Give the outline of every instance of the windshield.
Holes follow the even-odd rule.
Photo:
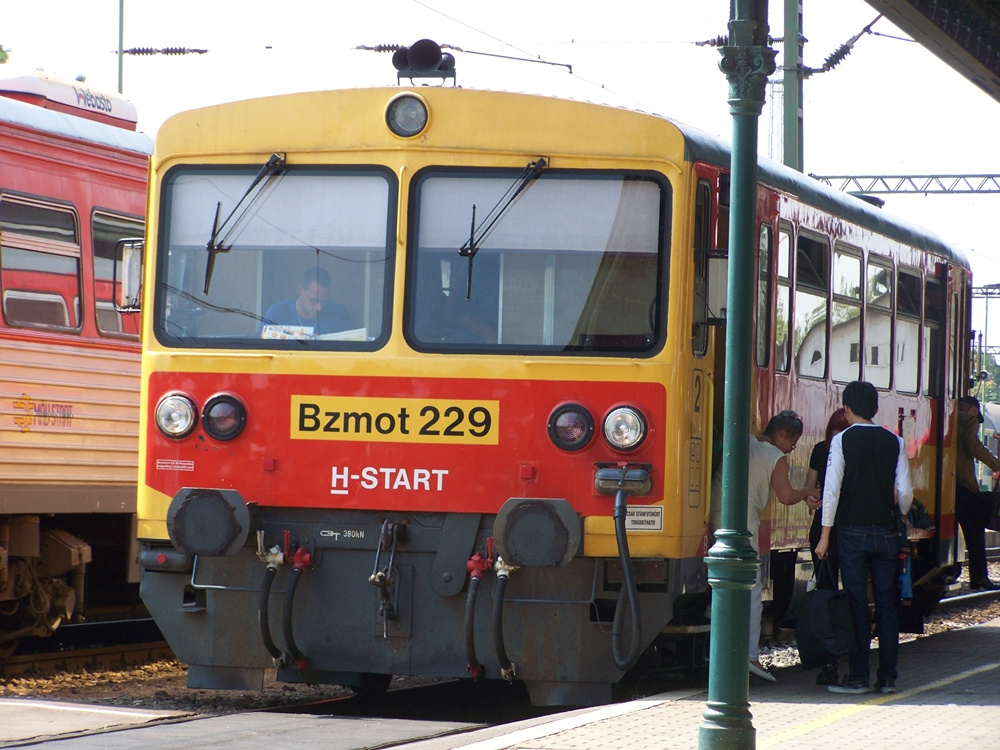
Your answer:
[[[660,311],[666,309],[664,269],[668,268],[665,244],[669,235],[669,184],[661,178],[641,174],[560,172],[542,171],[508,206],[506,196],[524,180],[517,172],[461,172],[427,171],[416,180],[407,302],[407,335],[415,348],[427,351],[467,350],[516,353],[529,351],[640,354],[657,349],[665,323]],[[482,219],[495,209],[503,212],[484,237],[475,236]]]
[[[373,349],[388,332],[388,312],[396,187],[392,173],[376,169],[277,168],[255,184],[261,166],[175,169],[166,178],[163,190],[160,263],[154,313],[157,337],[176,346],[295,348],[304,347]]]

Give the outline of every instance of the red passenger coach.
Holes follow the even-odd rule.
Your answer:
[[[119,240],[143,236],[150,139],[136,132],[135,108],[121,97],[40,74],[0,81],[0,402],[0,655],[10,655],[21,637],[49,635],[62,622],[100,614],[107,607],[137,606],[137,554],[134,540],[138,418],[139,316],[118,311],[112,266]]]

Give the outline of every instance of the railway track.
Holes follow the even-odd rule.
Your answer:
[[[151,619],[140,619],[95,623],[87,623],[64,626],[54,635],[45,639],[33,639],[23,644],[18,653],[0,662],[0,677],[5,678],[28,673],[40,673],[63,670],[86,669],[93,671],[173,659],[172,651]],[[936,612],[948,611],[988,603],[1000,599],[1000,591],[978,591],[946,596],[935,607]]]
[[[23,641],[16,654],[0,663],[0,680],[11,682],[52,680],[54,684],[67,680],[72,683],[74,673],[100,678],[101,673],[115,674],[108,682],[137,680],[149,681],[150,671],[145,665],[154,665],[153,674],[178,673],[165,691],[171,695],[185,687],[184,665],[177,663],[171,650],[150,618],[67,625],[50,638]],[[977,621],[983,616],[971,613],[1000,600],[1000,590],[957,593],[943,599],[928,619],[928,632],[962,626],[964,620]],[[294,697],[278,686],[267,703],[271,709],[287,701],[289,705],[298,706],[311,700],[305,696]],[[317,690],[312,701],[340,700],[350,694],[346,689]],[[213,713],[222,710],[231,696],[224,692],[220,698],[202,699],[212,707],[198,706],[197,710]],[[246,698],[232,697],[234,709],[239,710]],[[775,666],[781,666],[780,647],[775,649]],[[93,690],[93,684],[78,688],[81,695]],[[634,685],[629,689],[643,692],[643,686]],[[143,677],[126,677],[130,670],[135,675],[142,673]],[[141,699],[138,690],[131,698]],[[129,688],[124,688],[125,693],[133,693]]]
[[[936,606],[936,610],[955,608],[966,606],[971,606],[1000,599],[1000,590],[993,591],[976,591],[944,597]]]
[[[65,625],[49,638],[25,639],[15,654],[0,662],[0,677],[5,678],[28,673],[42,673],[85,669],[92,671],[109,669],[124,665],[132,665],[173,658],[173,653],[151,619],[139,619]]]

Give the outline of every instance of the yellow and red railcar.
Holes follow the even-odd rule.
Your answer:
[[[723,426],[721,407],[729,154],[724,143],[661,117],[604,106],[526,95],[436,87],[313,92],[219,105],[174,116],[158,132],[153,161],[145,270],[139,512],[143,598],[197,687],[259,688],[267,668],[284,680],[379,686],[393,673],[523,679],[537,703],[607,701],[613,684],[670,630],[697,629],[709,601],[705,566],[714,442]],[[963,353],[969,274],[962,254],[937,239],[781,167],[761,165],[754,417],[759,423],[786,406],[804,414],[808,432],[793,457],[797,479],[837,400],[840,384],[874,373],[883,392],[883,417],[909,437],[918,496],[938,519],[939,536],[926,544],[926,584],[936,588],[954,558],[949,445],[954,398],[967,366]],[[808,515],[801,509],[772,518],[765,529],[777,554],[796,556],[804,547]]]
[[[0,654],[10,654],[22,637],[48,635],[61,623],[102,606],[139,606],[135,508],[140,354],[138,316],[119,313],[115,307],[113,260],[118,240],[143,236],[147,176],[152,140],[136,132],[136,110],[123,98],[40,74],[0,80],[0,414]]]

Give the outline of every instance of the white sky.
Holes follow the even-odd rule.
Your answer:
[[[358,4],[323,0],[124,0],[124,47],[184,47],[209,49],[205,55],[124,57],[123,91],[139,110],[139,128],[152,136],[170,114],[209,104],[267,94],[341,87],[396,84],[389,54],[354,50],[358,45],[409,44],[423,37],[468,50],[572,64],[573,70],[455,52],[459,86],[530,91],[612,103],[667,115],[730,139],[733,127],[727,103],[728,83],[718,68],[719,51],[692,43],[728,33],[729,0],[622,0],[587,11],[577,0],[375,0]],[[817,174],[1000,174],[1000,155],[995,136],[1000,105],[917,44],[892,38],[906,36],[883,18],[838,67],[805,81],[805,172]],[[88,86],[109,91],[118,89],[119,0],[0,0],[0,42],[11,54],[2,76],[36,68],[68,78],[86,74]],[[1000,193],[973,195],[886,195],[886,209],[920,223],[963,247],[972,262],[976,285],[1000,283]],[[804,64],[820,68],[827,56],[878,16],[864,0],[803,0]],[[772,118],[780,130],[781,117],[766,110],[760,122],[762,152],[767,153]],[[781,37],[783,1],[770,0],[771,35]],[[1000,310],[996,310],[988,344],[1000,345]],[[780,70],[782,45],[775,42]],[[977,319],[985,303],[977,302]]]

